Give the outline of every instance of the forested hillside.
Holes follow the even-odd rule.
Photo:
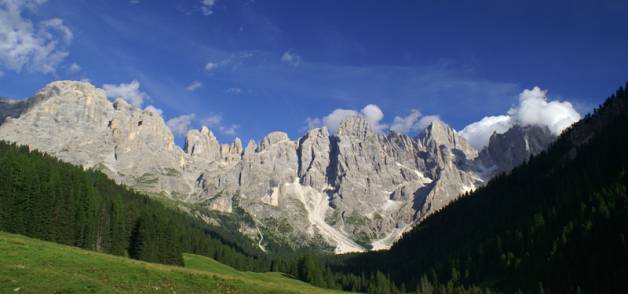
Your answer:
[[[270,262],[244,240],[219,228],[209,226],[185,214],[166,207],[156,201],[116,184],[100,172],[83,169],[21,146],[0,142],[0,230],[83,248],[147,261],[170,264],[182,264],[182,252],[205,255],[242,270],[268,270]]]
[[[507,174],[497,177],[484,187],[458,200],[429,218],[401,239],[390,251],[350,256],[341,263],[335,263],[333,270],[357,277],[378,272],[382,272],[400,285],[421,293],[454,293],[485,290],[510,293],[518,291],[544,293],[622,293],[628,286],[628,128],[628,92],[621,87],[604,105],[568,130],[549,149]]]

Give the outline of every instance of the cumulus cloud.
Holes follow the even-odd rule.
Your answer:
[[[311,117],[306,118],[306,123],[308,126],[308,128],[326,127],[330,132],[335,133],[338,128],[343,121],[348,118],[353,116],[357,116],[358,112],[354,110],[344,109],[336,109],[326,116],[322,118],[309,118]]]
[[[498,116],[488,116],[483,118],[479,121],[468,125],[459,133],[466,138],[469,143],[477,149],[480,150],[488,144],[490,137],[493,133],[503,134],[512,127],[512,121],[510,116],[506,115],[502,115]]]
[[[39,33],[43,36],[48,39],[54,39],[53,30],[60,34],[65,44],[70,44],[73,38],[73,33],[68,27],[64,25],[63,20],[58,18],[53,18],[48,20],[42,21],[40,24],[41,29]]]
[[[373,104],[368,104],[370,105],[365,106],[361,111],[362,116],[368,121],[370,125],[376,129],[378,131],[382,131],[388,126],[380,123],[384,116],[383,112],[382,111],[378,106]]]
[[[283,53],[280,59],[283,62],[292,66],[297,66],[299,65],[301,61],[301,57],[297,54],[291,51],[287,51]]]
[[[194,124],[199,124],[205,126],[214,131],[229,136],[235,136],[240,126],[237,124],[224,124],[222,114],[213,114],[197,119],[198,115],[191,113],[172,118],[166,122],[166,123],[175,136],[184,136],[192,128]]]
[[[202,85],[202,83],[198,81],[193,81],[191,84],[186,87],[186,90],[189,91],[194,91],[201,87]]]
[[[310,129],[320,127],[326,127],[330,132],[335,133],[343,121],[350,117],[357,116],[363,117],[376,131],[380,132],[386,129],[388,125],[381,123],[384,116],[383,111],[376,105],[370,104],[366,106],[359,112],[355,110],[347,109],[337,109],[333,111],[328,115],[321,118],[315,118],[309,117],[305,120],[307,129]]]
[[[67,48],[73,38],[72,31],[64,24],[62,19],[54,18],[35,23],[23,16],[26,12],[30,12],[46,2],[45,0],[1,0],[0,5],[0,67],[20,73],[24,69],[45,74],[54,72],[59,64],[69,55]]]
[[[493,133],[504,133],[514,125],[529,126],[527,125],[545,126],[555,135],[559,135],[562,131],[580,119],[580,115],[574,108],[572,104],[566,101],[548,101],[547,95],[547,91],[543,90],[538,87],[524,90],[519,96],[518,105],[510,109],[506,115],[484,117],[482,120],[469,124],[459,133],[468,140],[476,149],[481,149],[488,144],[490,137]]]
[[[432,122],[436,120],[440,120],[439,116],[435,115],[429,115],[423,116],[420,110],[412,109],[408,115],[404,117],[396,116],[393,120],[390,130],[394,131],[398,133],[405,134],[413,132],[418,132],[423,130],[429,126]]]
[[[124,99],[131,104],[139,108],[141,108],[142,103],[146,100],[150,99],[146,93],[140,91],[140,84],[136,79],[127,84],[123,83],[117,85],[113,84],[104,84],[102,87],[105,91],[108,97],[115,99],[120,97]]]
[[[218,114],[213,114],[202,119],[201,124],[206,126],[211,129],[217,130],[221,133],[226,135],[235,136],[240,126],[236,124],[224,125],[223,122],[222,115]]]
[[[390,130],[394,131],[398,133],[407,133],[411,131],[415,131],[418,130],[418,122],[421,116],[422,116],[421,112],[415,109],[410,110],[410,114],[405,117],[396,116],[393,120]]]
[[[558,135],[565,129],[580,119],[580,114],[576,111],[571,103],[566,101],[548,101],[546,96],[547,90],[541,90],[538,86],[530,90],[525,90],[520,94],[519,101],[519,106],[510,110],[508,114],[515,119],[517,124],[524,125],[543,125],[548,127],[553,134]]]
[[[217,0],[202,0],[201,3],[201,11],[204,16],[208,16],[213,14],[213,8]]]
[[[195,114],[191,113],[192,114],[187,114],[175,117],[168,120],[166,124],[170,129],[175,136],[183,136],[187,133],[190,128],[195,117]]]
[[[426,115],[428,116],[423,116],[418,122],[417,126],[417,130],[421,130],[421,131],[427,128],[432,122],[437,121],[442,122],[442,121],[438,115]]]

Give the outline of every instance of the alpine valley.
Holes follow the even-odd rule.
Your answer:
[[[259,142],[250,141],[244,145],[238,137],[231,144],[221,144],[207,127],[187,132],[183,148],[175,144],[173,135],[158,111],[150,108],[139,109],[120,99],[109,101],[104,91],[86,82],[74,81],[56,81],[47,85],[29,99],[17,101],[5,99],[0,101],[0,139],[51,155],[63,161],[101,172],[117,182],[167,203],[209,225],[235,230],[248,238],[252,244],[269,253],[285,249],[340,253],[387,249],[405,233],[456,199],[483,186],[496,175],[510,170],[546,148],[556,137],[547,127],[535,125],[516,125],[503,134],[494,133],[485,149],[476,150],[456,131],[440,120],[433,120],[416,138],[394,132],[380,133],[359,114],[344,120],[334,134],[324,127],[310,129],[301,138],[291,139],[283,132],[271,132]]]

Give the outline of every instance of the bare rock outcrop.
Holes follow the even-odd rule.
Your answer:
[[[455,198],[481,185],[498,171],[506,171],[544,148],[553,140],[544,129],[515,127],[505,134],[492,136],[488,147],[480,153],[453,129],[438,120],[431,123],[423,133],[415,138],[392,132],[385,134],[377,132],[359,115],[343,121],[335,136],[325,128],[310,129],[303,137],[293,140],[285,132],[271,132],[258,143],[249,140],[245,148],[238,137],[230,144],[221,144],[207,127],[188,131],[183,149],[176,145],[172,134],[159,113],[134,107],[121,99],[110,102],[103,91],[86,82],[58,81],[46,86],[30,99],[22,101],[0,100],[0,139],[30,146],[72,163],[100,170],[116,181],[150,194],[159,194],[184,203],[198,204],[223,214],[246,213],[254,220],[254,227],[244,227],[244,231],[271,233],[294,246],[306,246],[323,243],[334,248],[337,253],[387,248],[405,232],[430,214],[444,207]]]

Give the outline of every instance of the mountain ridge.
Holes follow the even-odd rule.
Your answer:
[[[122,99],[108,100],[104,91],[84,82],[58,81],[48,85],[27,101],[0,104],[0,111],[6,119],[0,126],[0,138],[29,146],[51,154],[65,161],[100,170],[116,181],[141,191],[151,193],[166,193],[167,197],[185,203],[204,203],[207,211],[230,214],[239,206],[256,224],[242,224],[240,231],[254,239],[286,237],[292,247],[318,245],[335,247],[335,253],[387,248],[407,230],[460,195],[480,186],[499,171],[505,171],[512,166],[496,167],[491,173],[481,169],[486,165],[499,165],[501,161],[491,161],[492,155],[482,155],[454,130],[438,120],[431,123],[423,133],[414,138],[392,132],[384,135],[377,132],[361,116],[354,116],[342,122],[336,134],[330,134],[326,128],[311,129],[301,138],[292,141],[285,132],[271,132],[258,143],[250,140],[245,148],[239,138],[230,144],[221,144],[207,127],[188,131],[183,149],[176,145],[173,136],[160,114],[151,109],[141,110],[130,105]],[[208,212],[200,211],[206,221],[217,222]],[[531,153],[513,157],[513,162],[527,159]],[[281,231],[277,229],[276,223],[286,224]]]

